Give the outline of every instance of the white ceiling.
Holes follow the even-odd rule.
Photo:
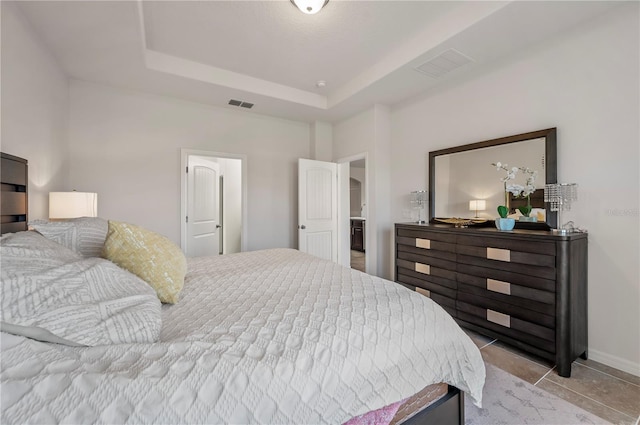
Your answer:
[[[443,83],[468,78],[525,49],[551,38],[583,21],[604,13],[619,3],[608,1],[374,1],[332,0],[316,15],[302,14],[289,0],[183,1],[131,1],[25,1],[19,3],[22,11],[70,77],[175,97],[212,105],[236,108],[227,104],[230,98],[255,103],[252,112],[303,121],[334,121],[345,118],[375,103],[392,105],[422,93]],[[452,48],[470,58],[471,62],[437,78],[417,72],[414,68]],[[316,87],[318,80],[326,81],[326,87]]]

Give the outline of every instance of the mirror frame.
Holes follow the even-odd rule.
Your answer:
[[[557,128],[553,127],[547,129],[473,143],[429,152],[429,223],[437,223],[436,218],[434,215],[436,198],[435,193],[435,161],[436,157],[449,154],[496,146],[541,138],[545,138],[545,184],[557,183]],[[516,228],[523,229],[549,230],[556,227],[557,219],[557,212],[553,212],[546,208],[545,222],[523,222],[516,220]],[[495,222],[490,220],[486,222],[492,224]]]

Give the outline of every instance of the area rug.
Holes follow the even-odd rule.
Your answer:
[[[491,365],[486,365],[487,376],[485,386],[483,390],[483,408],[477,408],[469,400],[465,400],[465,421],[466,425],[530,424],[561,425],[584,424],[610,424],[606,421],[558,397],[528,383]]]

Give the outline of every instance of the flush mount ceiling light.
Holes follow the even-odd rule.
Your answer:
[[[318,12],[327,4],[329,0],[290,0],[299,10],[306,14],[314,14]]]

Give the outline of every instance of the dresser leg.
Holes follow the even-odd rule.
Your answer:
[[[588,358],[588,350],[585,350],[584,353],[581,354],[580,357],[581,358],[585,360],[589,359]]]
[[[557,366],[558,375],[562,377],[569,378],[571,377],[571,362],[565,363],[567,364],[559,363]]]

